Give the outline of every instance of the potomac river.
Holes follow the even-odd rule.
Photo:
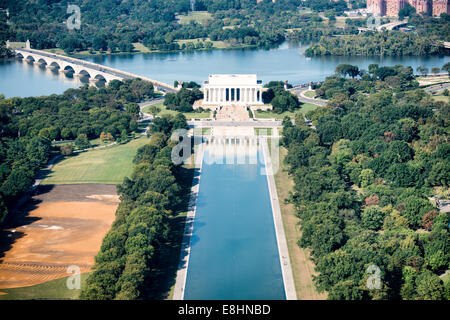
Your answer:
[[[305,57],[303,53],[307,46],[284,43],[280,47],[272,49],[244,49],[142,54],[129,54],[94,56],[87,57],[83,59],[119,69],[171,84],[176,80],[187,81],[195,81],[200,84],[207,79],[209,74],[218,73],[256,73],[259,79],[265,83],[271,80],[287,80],[292,84],[308,83],[310,81],[321,81],[333,73],[337,65],[343,63],[353,64],[365,69],[372,63],[377,63],[381,65],[389,65],[402,64],[406,66],[411,66],[416,70],[417,66],[424,65],[430,69],[434,67],[442,67],[445,63],[450,61],[450,56],[417,57],[413,56],[401,57],[381,57],[377,56],[367,57]],[[83,84],[78,77],[70,78],[63,74],[44,69],[26,62],[4,61],[0,63],[0,93],[8,97],[18,96],[20,97],[46,95],[57,93],[61,93],[68,88],[77,87]]]

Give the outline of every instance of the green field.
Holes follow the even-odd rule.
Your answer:
[[[118,184],[122,182],[124,177],[131,174],[133,166],[132,161],[136,153],[137,149],[147,143],[149,139],[146,137],[141,137],[125,144],[119,145],[115,145],[101,149],[87,151],[73,156],[67,157],[55,165],[53,169],[42,182],[42,184],[77,184],[90,183],[113,184]]]
[[[59,300],[68,299],[78,299],[81,290],[76,289],[70,290],[66,286],[67,277],[53,280],[41,284],[25,287],[6,289],[0,289],[0,292],[7,294],[0,294],[0,300],[20,300],[43,299],[55,299]],[[81,274],[81,289],[85,283],[85,282],[88,277],[89,273]]]
[[[450,98],[449,96],[439,95],[434,95],[433,94],[432,99],[436,101],[440,101],[449,103],[450,102]]]
[[[259,136],[260,135],[267,135],[271,136],[272,134],[272,128],[254,128],[255,135]]]
[[[288,116],[292,119],[296,118],[295,117],[295,113],[297,112],[289,112],[289,111],[281,113],[281,114],[270,111],[256,111],[255,114],[255,118],[261,118],[266,119],[271,118],[282,119],[286,116]],[[303,103],[300,108],[299,111],[303,113],[304,116],[307,112],[308,112],[317,108],[319,106],[309,103]]]
[[[176,17],[180,19],[180,24],[188,24],[192,21],[194,21],[200,24],[204,24],[205,23],[209,20],[213,18],[212,17],[210,13],[206,11],[196,11],[192,12],[189,12],[188,15],[180,15]]]
[[[203,112],[187,112],[183,113],[187,119],[200,118],[208,118],[210,117],[210,113],[209,111],[205,111]],[[161,110],[157,115],[157,116],[161,116],[167,114],[174,115],[179,112],[176,111],[167,109],[165,105],[164,107],[163,101],[159,103],[152,105],[157,107]],[[143,108],[143,112],[146,113],[151,114],[150,111],[151,105],[149,105]]]
[[[307,91],[303,94],[307,97],[310,98],[314,98],[316,95],[315,89],[314,91]]]

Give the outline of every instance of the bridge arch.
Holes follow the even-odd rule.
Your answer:
[[[83,69],[81,70],[77,73],[81,76],[88,77],[88,78],[92,78],[89,72]]]
[[[19,52],[17,52],[16,55],[16,57],[20,59],[24,59],[24,56]]]
[[[61,69],[60,65],[58,63],[54,61],[50,63],[49,67],[56,69]]]
[[[34,56],[30,55],[29,54],[26,58],[27,61],[30,62],[35,62]]]
[[[102,74],[99,74],[95,75],[93,79],[97,81],[106,82],[107,82],[107,80]]]
[[[41,58],[39,58],[37,62],[42,65],[47,66],[47,61],[45,59]]]
[[[68,72],[75,73],[75,69],[70,65],[66,65],[63,70],[63,71]]]

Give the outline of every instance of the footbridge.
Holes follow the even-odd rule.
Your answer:
[[[61,72],[71,72],[75,75],[87,77],[92,81],[104,81],[107,83],[113,80],[122,80],[139,78],[143,80],[153,83],[155,90],[165,92],[176,92],[178,89],[168,84],[124,71],[98,64],[66,56],[33,49],[18,48],[14,49],[16,56],[31,62],[53,69],[57,69]]]

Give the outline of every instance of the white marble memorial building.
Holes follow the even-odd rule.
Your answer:
[[[244,106],[251,105],[263,105],[262,96],[263,88],[261,80],[257,80],[256,74],[215,74],[209,75],[209,79],[203,83],[203,90],[204,96],[202,105],[214,105],[218,106],[233,105],[240,105]]]

